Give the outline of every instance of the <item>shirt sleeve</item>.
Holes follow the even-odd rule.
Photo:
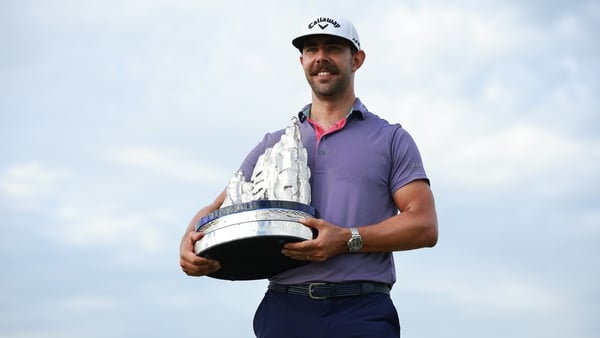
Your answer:
[[[399,189],[405,185],[415,180],[424,179],[429,183],[429,179],[426,174],[418,147],[410,134],[398,125],[392,138],[391,150],[392,166],[390,176],[390,192],[392,195]]]

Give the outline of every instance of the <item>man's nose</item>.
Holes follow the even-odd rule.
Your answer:
[[[329,57],[325,50],[321,48],[321,49],[318,50],[316,56],[315,55],[315,60],[318,64],[319,63],[329,62]]]

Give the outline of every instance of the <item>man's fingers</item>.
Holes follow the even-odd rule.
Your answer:
[[[297,220],[301,223],[306,226],[313,228],[316,226],[316,219],[311,217],[304,217]]]
[[[215,272],[221,268],[220,263],[218,261],[198,256],[195,252],[194,247],[195,243],[205,235],[201,232],[197,232],[193,231],[187,234],[187,240],[182,244],[182,248],[180,256],[180,266],[185,273],[191,276],[203,276]]]
[[[194,243],[199,240],[204,236],[204,233],[200,232],[193,231],[189,233],[188,238]]]
[[[218,270],[221,268],[220,262],[214,260],[206,259],[195,255],[192,257],[182,257],[180,264],[182,269],[186,274],[194,276],[201,276],[209,274]]]

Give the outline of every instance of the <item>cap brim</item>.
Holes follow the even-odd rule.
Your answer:
[[[301,36],[294,39],[292,41],[293,46],[301,50],[303,47],[303,42],[305,38],[305,36]]]
[[[314,34],[309,34],[300,36],[292,40],[292,45],[301,51],[302,51],[304,43],[304,39],[305,40],[310,37],[317,36],[330,36],[339,38],[348,42],[352,48],[353,47],[359,49],[354,42],[350,40],[345,37],[333,34],[316,33]]]

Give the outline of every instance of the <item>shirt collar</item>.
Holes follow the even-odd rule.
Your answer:
[[[363,103],[361,102],[359,98],[356,98],[354,103],[350,112],[346,118],[348,119],[353,116],[357,116],[362,119],[365,119],[367,111],[367,109]],[[301,110],[298,114],[299,121],[303,123],[310,116],[310,111],[312,104],[306,104]]]

